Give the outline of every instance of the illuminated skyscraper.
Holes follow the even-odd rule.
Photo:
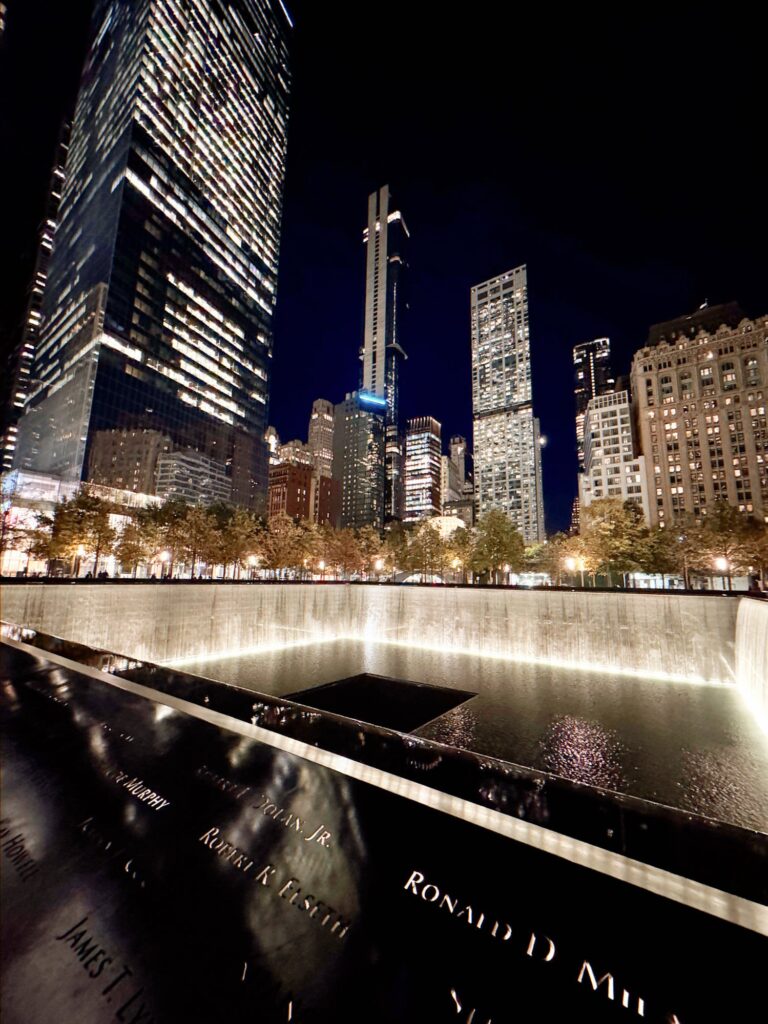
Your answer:
[[[386,398],[386,483],[385,514],[387,518],[403,518],[403,486],[402,475],[403,445],[399,423],[399,383],[400,363],[407,357],[400,340],[402,314],[405,307],[402,295],[402,270],[406,266],[404,252],[409,233],[400,211],[391,208],[391,197],[387,185],[368,196],[368,224],[363,236],[366,247],[366,284],[364,341],[360,356],[362,362],[361,381],[363,390]]]
[[[475,483],[476,506],[480,517],[492,509],[500,509],[510,517],[528,543],[545,540],[541,466],[539,421],[533,414],[526,267],[522,266],[471,288],[472,372]]]
[[[18,424],[29,396],[36,348],[39,334],[43,300],[63,189],[70,126],[67,122],[61,131],[48,194],[44,218],[40,228],[35,266],[28,292],[26,311],[19,339],[10,357],[7,373],[8,394],[5,411],[3,415],[2,471],[10,470],[14,464],[17,442]]]
[[[170,438],[175,451],[197,452],[230,480],[232,501],[255,507],[263,505],[267,487],[266,429],[287,128],[289,18],[280,0],[97,0],[93,18],[93,37],[83,74],[72,132],[60,218],[46,292],[30,402],[20,428],[18,465],[75,480],[87,475],[88,453],[95,434],[113,430],[157,430]]]
[[[441,424],[431,417],[419,417],[408,420],[405,443],[405,470],[404,474],[405,506],[404,520],[411,521],[441,514]]]
[[[341,526],[356,528],[369,525],[381,530],[384,522],[385,476],[384,468],[386,399],[368,392],[360,391],[347,394],[344,401],[335,406],[333,476],[341,485]]]
[[[644,518],[647,523],[650,515],[646,476],[645,457],[639,453],[633,422],[629,390],[620,390],[597,396],[589,401],[584,418],[584,471],[579,474],[579,513],[601,498],[615,498],[625,502],[632,502],[642,508]]]
[[[332,403],[323,399],[318,399],[313,404],[308,429],[308,439],[307,446],[311,453],[316,472],[319,477],[332,477],[334,425],[334,407]]]
[[[573,349],[574,381],[574,392],[576,408],[576,430],[578,463],[580,472],[584,470],[584,420],[589,402],[595,397],[607,394],[613,391],[615,382],[610,370],[610,340],[606,336],[578,344]]]

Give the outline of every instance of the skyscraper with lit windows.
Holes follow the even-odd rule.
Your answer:
[[[367,526],[383,529],[385,513],[385,485],[386,399],[365,390],[346,394],[344,401],[335,405],[334,422],[332,471],[334,480],[338,481],[341,499],[340,526],[357,528]]]
[[[55,247],[51,261],[28,410],[20,425],[17,465],[74,479],[88,478],[89,454],[100,431],[156,430],[169,437],[174,451],[197,452],[230,480],[232,501],[254,507],[263,505],[267,484],[266,429],[287,129],[289,17],[280,0],[97,0],[92,23],[93,34],[77,101]]]
[[[308,428],[308,439],[307,446],[311,453],[314,466],[319,477],[332,477],[334,426],[334,407],[332,403],[324,399],[318,399],[313,403]]]
[[[584,422],[589,402],[596,397],[610,393],[614,390],[615,380],[611,373],[610,362],[610,338],[602,337],[575,345],[573,349],[574,381],[574,393],[576,409],[576,430],[578,463],[580,472],[584,470],[584,455],[585,439]]]
[[[400,519],[403,515],[403,442],[399,420],[399,380],[401,364],[407,357],[401,342],[402,316],[404,308],[402,272],[406,265],[405,254],[409,233],[401,212],[394,207],[388,185],[369,195],[368,208],[368,223],[363,235],[366,248],[366,284],[364,338],[361,350],[361,390],[386,398],[386,436],[385,469],[386,482],[385,515],[387,519]]]
[[[27,305],[20,336],[11,354],[7,368],[8,402],[2,421],[2,470],[7,471],[12,468],[16,457],[18,422],[21,417],[29,395],[42,314],[43,301],[57,224],[59,207],[63,191],[70,125],[65,123],[60,133],[48,194],[44,218],[40,227],[34,271],[28,288]]]
[[[475,483],[475,496],[478,515],[482,516],[492,509],[500,509],[510,517],[528,544],[545,539],[539,423],[533,412],[526,266],[523,265],[471,288],[472,377]]]
[[[412,521],[439,515],[442,510],[441,461],[441,424],[432,417],[419,417],[408,420],[405,441],[405,461],[404,484],[405,496],[404,521]]]

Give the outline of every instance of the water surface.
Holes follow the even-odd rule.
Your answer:
[[[277,697],[365,672],[473,691],[478,695],[417,730],[414,734],[602,788],[629,794],[747,827],[768,831],[768,742],[734,687],[671,682],[525,664],[452,652],[445,653],[365,641],[333,641],[250,655],[177,663],[184,670]]]

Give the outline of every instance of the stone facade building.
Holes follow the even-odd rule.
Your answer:
[[[717,500],[725,500],[746,514],[768,522],[768,424],[765,401],[768,396],[768,317],[734,319],[731,306],[721,307],[723,322],[717,328],[711,326],[718,309],[707,309],[708,323],[704,326],[697,314],[663,325],[664,331],[652,329],[649,344],[634,355],[631,377],[637,428],[646,466],[651,524],[669,524],[684,510],[702,518]]]

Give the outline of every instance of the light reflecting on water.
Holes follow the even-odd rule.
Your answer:
[[[623,792],[768,832],[768,743],[735,688],[637,679],[531,665],[359,641],[340,641],[203,663],[185,662],[184,670],[277,696],[365,672],[476,691],[476,697],[418,730],[416,735],[556,774],[578,782]]]
[[[447,712],[431,723],[428,728],[429,738],[448,745],[466,749],[474,749],[475,738],[478,733],[478,725],[476,715],[472,709],[476,701],[473,700]],[[418,731],[421,735],[425,735],[425,727]]]
[[[568,715],[564,715],[554,720],[540,741],[542,763],[553,773],[586,784],[623,792],[626,788],[623,764],[625,749],[615,730],[607,730],[597,723]]]

